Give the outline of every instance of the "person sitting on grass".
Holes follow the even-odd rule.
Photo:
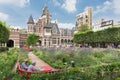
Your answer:
[[[37,70],[35,66],[36,64],[36,62],[32,62],[32,64],[28,66],[28,70],[26,71],[31,72],[35,72]]]
[[[21,69],[26,70],[28,69],[28,62],[29,61],[25,60],[24,61],[21,65]]]

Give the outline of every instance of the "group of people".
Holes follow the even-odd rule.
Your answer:
[[[28,60],[24,60],[24,62],[22,62],[21,67],[22,70],[25,70],[29,72],[33,72],[37,70],[36,66],[35,68],[36,62],[32,62],[28,67]]]

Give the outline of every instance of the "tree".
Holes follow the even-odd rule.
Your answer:
[[[8,28],[6,24],[6,23],[0,21],[0,43],[6,43],[9,39],[9,35],[10,33]]]
[[[80,32],[84,32],[88,30],[89,30],[89,28],[87,24],[81,24],[83,25],[79,26],[78,31]]]
[[[96,43],[99,44],[97,43],[101,44],[108,43],[106,44],[113,43],[117,45],[120,44],[120,27],[113,27],[111,28],[110,28],[103,30],[95,32],[91,31],[87,30],[89,31],[81,32],[79,32],[74,35],[74,39],[73,39],[75,43],[81,44],[84,43],[94,43],[92,44]]]
[[[38,36],[34,34],[30,34],[29,36],[28,34],[27,41],[27,46],[34,46],[37,42],[39,40],[39,36]]]

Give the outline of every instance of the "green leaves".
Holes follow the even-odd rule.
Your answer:
[[[4,23],[0,21],[0,42],[3,43],[8,41],[9,37],[9,30],[6,24],[7,23]]]
[[[7,52],[8,53],[0,54],[0,62],[1,60],[0,65],[0,79],[3,80],[4,80],[5,77],[8,77],[10,79],[12,76],[12,69],[15,64],[15,62],[16,62],[18,57],[18,53],[14,52],[15,49],[13,49]]]
[[[78,31],[80,32],[84,32],[88,30],[89,30],[88,25],[86,24],[81,24],[83,25],[79,26]]]
[[[74,42],[77,43],[84,43],[82,42],[87,43],[120,43],[120,27],[112,27],[114,28],[109,28],[105,30],[94,32],[93,31],[79,32],[78,33],[74,35]]]
[[[39,36],[38,36],[34,34],[30,34],[27,38],[27,45],[30,46],[34,46],[39,39]]]

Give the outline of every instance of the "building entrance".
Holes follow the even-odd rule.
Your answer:
[[[7,43],[7,47],[14,47],[14,41],[13,40],[9,40]]]

